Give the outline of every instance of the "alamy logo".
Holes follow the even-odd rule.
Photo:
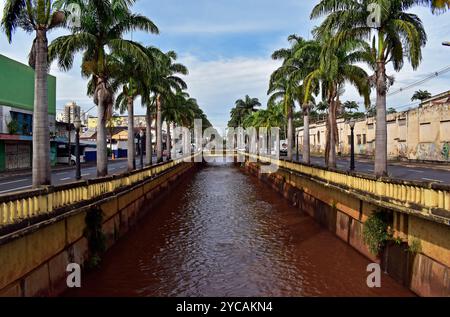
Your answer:
[[[380,3],[373,2],[367,5],[367,10],[369,13],[366,23],[368,27],[376,29],[378,29],[381,27],[383,18],[389,15],[390,9],[390,2],[388,1],[384,1]]]
[[[370,12],[370,13],[367,19],[367,25],[371,28],[379,28],[381,25],[381,17],[382,9],[380,5],[375,3],[368,4],[367,11]]]
[[[370,288],[381,288],[381,268],[379,264],[375,263],[370,263],[367,268],[367,272],[371,272],[367,278],[367,286]]]
[[[66,20],[69,27],[76,28],[81,26],[81,9],[79,5],[75,3],[71,3],[67,6],[66,10],[68,15]]]
[[[71,263],[67,265],[66,272],[68,272],[69,273],[66,280],[66,284],[68,288],[81,288],[81,268],[79,264],[75,263]]]

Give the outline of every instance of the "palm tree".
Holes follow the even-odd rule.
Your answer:
[[[268,94],[270,95],[269,99],[269,103],[275,104],[278,101],[282,101],[286,118],[287,118],[287,128],[288,150],[288,155],[287,159],[292,161],[293,155],[293,113],[295,106],[295,101],[294,97],[297,86],[296,82],[287,77],[276,78],[275,74],[272,74],[269,87]]]
[[[155,102],[155,98],[150,98],[147,100],[143,100],[143,106],[145,106],[146,112],[146,136],[147,134],[146,141],[146,157],[147,163],[148,165],[152,165],[153,161],[153,149],[152,130],[152,126],[155,114],[156,108]]]
[[[430,4],[432,9],[433,13],[438,13],[445,12],[450,9],[450,0],[424,0],[425,4]]]
[[[411,100],[412,101],[418,100],[422,102],[425,100],[430,99],[432,96],[432,94],[426,90],[425,91],[421,90],[419,90],[415,92],[412,97]]]
[[[316,41],[306,41],[302,38],[296,35],[290,35],[287,40],[291,43],[291,47],[287,49],[281,49],[274,52],[272,58],[276,60],[281,58],[284,64],[271,75],[271,86],[274,86],[276,81],[282,80],[291,86],[291,97],[298,102],[303,111],[304,134],[303,155],[303,160],[305,164],[310,164],[309,127],[310,108],[314,101],[312,94],[305,101],[303,81],[308,74],[313,70],[317,61],[317,56],[320,52],[320,47]],[[294,103],[292,103],[292,106],[286,109],[288,121],[288,159],[292,159],[292,154],[294,131],[293,125]],[[315,94],[319,93],[317,84]]]
[[[162,133],[162,109],[163,105],[166,106],[173,102],[174,96],[176,92],[181,91],[187,88],[186,83],[179,77],[176,75],[188,75],[188,69],[183,65],[175,62],[177,58],[177,54],[172,51],[165,53],[161,53],[156,55],[155,69],[150,73],[150,90],[152,93],[155,100],[156,108],[156,131],[157,145],[156,143],[157,159],[158,163],[163,161]]]
[[[163,108],[162,115],[163,118],[166,123],[167,127],[168,142],[167,143],[168,159],[172,159],[171,152],[172,146],[171,131],[171,127],[178,124],[182,125],[185,123],[189,123],[193,121],[194,113],[189,104],[194,101],[189,98],[188,94],[184,92],[179,91],[173,97],[172,101]]]
[[[305,89],[305,103],[309,100],[311,94],[320,82],[323,99],[329,107],[327,125],[327,140],[326,153],[325,157],[327,166],[336,168],[336,146],[338,142],[337,119],[338,111],[341,105],[340,100],[340,96],[342,95],[345,83],[350,83],[356,87],[360,95],[364,97],[366,106],[370,105],[370,90],[367,73],[360,67],[354,64],[358,62],[364,61],[370,64],[371,60],[370,48],[364,41],[350,38],[339,38],[330,32],[328,33],[316,33],[321,47],[317,68],[307,75],[304,81]]]
[[[427,39],[422,22],[418,16],[407,11],[414,6],[431,1],[413,0],[392,0],[388,1],[380,0],[352,0],[346,1],[322,0],[312,11],[311,17],[316,18],[328,14],[317,33],[327,33],[334,30],[339,38],[346,38],[351,37],[371,41],[375,60],[375,74],[371,78],[377,94],[376,109],[377,116],[376,135],[375,174],[381,176],[387,175],[387,136],[386,113],[386,97],[389,87],[393,83],[393,79],[386,74],[386,65],[391,63],[396,71],[401,71],[406,58],[411,64],[414,70],[418,68],[422,58],[421,48],[425,46]],[[382,8],[381,13],[380,25],[373,29],[367,23],[370,13],[367,9],[371,3],[377,4]],[[372,36],[374,30],[377,34]]]
[[[113,80],[112,87],[121,87],[122,91],[117,95],[115,109],[120,109],[121,113],[128,112],[128,141],[127,145],[128,151],[128,171],[132,171],[136,169],[135,156],[136,155],[135,146],[134,115],[134,100],[140,95],[146,97],[149,93],[149,79],[150,65],[154,66],[153,57],[149,49],[148,53],[150,64],[141,65],[134,57],[127,54],[113,55],[114,61],[117,64],[113,67],[120,70],[113,75]]]
[[[252,98],[247,94],[244,99],[238,99],[235,103],[235,107],[231,111],[231,119],[229,122],[228,126],[236,128],[242,126],[246,118],[252,114],[257,111],[257,110],[261,105],[258,98]]]
[[[111,154],[113,151],[113,141],[112,136],[113,138],[114,128],[116,127],[116,123],[118,115],[116,113],[112,113],[111,117],[109,117],[106,123],[106,127],[109,131],[108,130],[110,137],[110,148]]]
[[[83,13],[80,17],[80,27],[72,26],[72,34],[60,37],[53,41],[49,49],[49,56],[51,60],[58,59],[58,63],[61,69],[67,70],[72,67],[75,55],[79,52],[83,52],[82,67],[82,75],[86,78],[91,78],[88,88],[88,94],[93,96],[94,102],[98,107],[97,144],[97,173],[99,177],[106,176],[108,172],[107,165],[106,122],[113,108],[114,90],[111,86],[111,77],[121,70],[114,69],[115,62],[110,55],[130,55],[142,65],[148,64],[149,60],[144,47],[133,41],[123,39],[124,34],[131,31],[140,30],[151,33],[158,33],[158,29],[150,19],[141,15],[132,13],[129,7],[136,0],[115,0],[107,1],[85,0],[70,1],[79,5]]]
[[[48,61],[48,46],[47,33],[51,30],[63,24],[64,20],[64,13],[57,10],[53,10],[53,5],[52,1],[30,1],[6,0],[3,17],[1,21],[1,25],[10,43],[12,40],[12,33],[19,27],[30,33],[35,32],[35,36],[29,58],[29,64],[35,71],[34,107],[33,120],[33,147],[32,170],[32,181],[33,187],[37,187],[51,184],[50,153],[50,137],[48,111],[48,103],[47,78],[49,66]]]

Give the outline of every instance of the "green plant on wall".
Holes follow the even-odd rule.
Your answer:
[[[10,135],[11,134],[17,134],[19,129],[19,125],[17,121],[18,120],[12,119],[7,125],[7,127]]]
[[[87,262],[88,267],[93,268],[97,267],[99,264],[101,259],[101,255],[106,249],[106,238],[102,230],[103,216],[103,211],[98,207],[96,207],[87,212],[85,219],[86,227],[83,235],[87,238],[90,253],[90,257],[88,263]]]
[[[392,238],[392,236],[389,231],[389,222],[388,213],[384,211],[376,211],[370,216],[364,224],[363,231],[363,237],[364,241],[368,246],[371,253],[377,256],[382,250],[386,244],[386,242]]]
[[[410,253],[417,254],[421,252],[422,250],[421,241],[419,239],[415,238],[414,238],[410,241],[409,245],[408,250]]]
[[[450,147],[448,143],[446,143],[443,145],[442,154],[443,158],[447,161],[449,160],[450,151]]]

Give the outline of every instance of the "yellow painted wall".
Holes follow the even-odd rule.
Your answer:
[[[415,217],[409,217],[409,243],[411,244],[414,239],[420,240],[421,244],[422,253],[432,258],[449,267],[450,267],[450,227]]]

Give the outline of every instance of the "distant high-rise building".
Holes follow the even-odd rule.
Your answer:
[[[80,118],[82,125],[85,125],[83,126],[87,125],[86,114],[84,110],[80,110]]]
[[[81,108],[74,102],[69,102],[69,103],[65,105],[64,109],[63,122],[68,123],[72,123],[76,120],[74,119],[78,116],[82,121],[81,114]]]
[[[64,112],[58,112],[56,115],[56,121],[59,122],[64,122]]]

